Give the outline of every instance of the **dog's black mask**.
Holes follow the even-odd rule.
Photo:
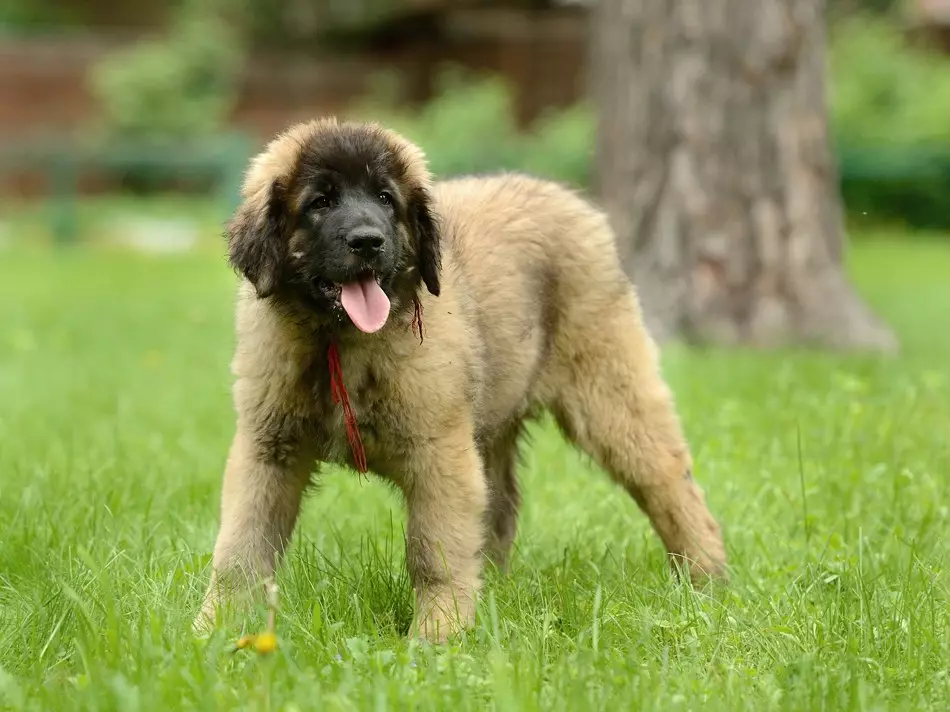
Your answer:
[[[405,301],[406,292],[413,292],[420,279],[433,294],[439,295],[439,238],[430,210],[427,186],[413,184],[405,152],[393,145],[392,138],[370,128],[344,125],[314,135],[297,156],[296,164],[286,177],[275,178],[267,193],[265,206],[246,201],[228,228],[231,262],[251,280],[261,298],[272,296],[303,302],[310,308],[349,320],[363,331],[374,331],[385,323],[392,300]]]
[[[324,309],[336,309],[344,299],[344,290],[361,290],[364,302],[379,308],[378,288],[391,300],[395,277],[409,267],[406,259],[411,249],[409,237],[404,229],[406,207],[395,184],[383,177],[363,170],[362,174],[351,175],[328,169],[321,169],[303,178],[298,200],[300,205],[291,239],[286,267],[287,281]]]

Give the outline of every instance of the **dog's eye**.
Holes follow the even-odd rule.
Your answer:
[[[377,198],[382,204],[387,206],[392,204],[392,195],[387,191],[382,191],[378,194]]]
[[[311,208],[317,210],[324,210],[330,207],[330,200],[326,195],[322,195],[315,197],[311,204]]]

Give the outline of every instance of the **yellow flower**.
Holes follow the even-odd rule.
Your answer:
[[[253,635],[245,635],[240,638],[235,645],[235,650],[240,650],[245,649],[254,645],[256,641],[257,636]]]
[[[267,630],[256,635],[244,635],[235,644],[234,652],[251,647],[260,654],[265,655],[274,652],[277,647],[276,629],[277,597],[277,586],[269,579],[265,584],[269,610]]]
[[[246,635],[241,637],[235,644],[235,651],[250,648],[263,655],[269,654],[275,651],[277,647],[277,640],[276,635],[272,632],[266,631],[256,635]]]
[[[256,636],[254,647],[257,652],[261,654],[268,654],[277,649],[277,642],[276,635],[271,632],[265,632]]]

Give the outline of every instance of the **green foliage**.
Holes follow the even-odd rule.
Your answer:
[[[893,22],[858,15],[836,24],[833,29],[830,51],[832,88],[831,122],[841,156],[843,195],[850,209],[858,213],[870,213],[879,219],[904,219],[919,226],[950,227],[950,212],[946,206],[946,197],[950,192],[950,64],[946,57],[909,44]]]
[[[874,220],[900,220],[921,227],[950,227],[950,212],[945,205],[950,192],[950,64],[946,57],[909,45],[893,22],[859,14],[835,25],[831,34],[830,61],[830,123],[841,165],[841,186],[847,209],[856,215],[869,214]],[[591,186],[595,123],[593,113],[586,104],[548,113],[523,133],[513,123],[512,92],[500,79],[480,77],[453,70],[446,73],[437,98],[417,113],[391,111],[381,101],[371,102],[358,111],[390,122],[427,147],[434,171],[440,175],[507,169],[531,171],[584,189]]]
[[[899,219],[918,226],[950,227],[950,212],[945,207],[950,185],[950,67],[947,58],[909,46],[896,24],[880,15],[856,14],[834,22],[831,34],[830,59],[831,125],[841,160],[841,186],[848,211],[881,220]],[[387,121],[427,147],[434,171],[440,176],[505,169],[532,171],[582,188],[591,187],[595,121],[590,107],[583,104],[564,110],[551,111],[525,132],[515,126],[512,90],[500,78],[477,76],[452,69],[445,72],[437,97],[417,112],[393,110],[390,103],[375,96],[356,111]],[[211,136],[222,129],[236,96],[235,77],[241,54],[239,42],[213,14],[193,11],[185,15],[166,39],[142,44],[109,58],[93,75],[93,86],[104,107],[107,136],[142,138],[190,138]],[[259,3],[253,6],[273,20],[279,15]]]
[[[194,3],[185,6],[165,38],[141,42],[112,54],[95,67],[90,78],[93,91],[103,108],[105,133],[112,138],[147,139],[192,139],[211,135],[224,128],[237,96],[237,78],[242,56],[240,42],[232,30],[206,4]]]
[[[588,460],[570,449],[550,424],[535,428],[520,471],[525,503],[510,575],[488,574],[477,627],[463,642],[436,649],[408,643],[403,636],[413,602],[404,566],[404,511],[396,491],[333,467],[308,499],[279,577],[278,651],[268,658],[228,651],[240,632],[261,630],[261,612],[227,618],[224,632],[206,642],[194,640],[188,627],[201,601],[217,527],[222,470],[233,429],[228,363],[233,345],[233,277],[219,250],[160,258],[77,250],[67,256],[11,249],[0,260],[0,302],[5,305],[0,357],[0,710],[254,710],[611,711],[946,710],[950,683],[950,596],[947,546],[950,457],[950,332],[941,329],[950,295],[950,250],[900,238],[858,246],[851,254],[852,275],[870,301],[898,331],[905,348],[900,360],[800,353],[665,349],[663,362],[696,457],[696,476],[723,525],[732,569],[732,583],[722,591],[694,590],[670,577],[656,536],[631,499]]]
[[[57,2],[53,0],[3,0],[0,4],[0,37],[5,34],[18,35],[25,35],[35,32],[47,32],[53,29],[64,29],[75,25],[77,21],[77,8],[70,3]]]
[[[897,13],[900,9],[905,0],[828,0],[827,4],[829,12],[836,17],[843,17],[857,13],[871,13],[879,15],[885,15],[891,13]]]
[[[218,183],[222,164],[243,160],[241,137],[228,129],[230,116],[238,97],[240,69],[244,54],[241,38],[227,19],[234,6],[231,0],[190,0],[179,6],[166,36],[141,41],[109,55],[92,68],[88,81],[101,109],[99,122],[91,128],[89,149],[127,189],[150,193],[167,187],[207,190],[212,183]]]
[[[586,103],[581,103],[568,109],[546,113],[535,124],[524,144],[524,169],[571,185],[589,187],[593,181],[595,121],[594,114]]]
[[[449,68],[441,76],[437,96],[417,112],[399,111],[383,105],[372,96],[357,111],[387,123],[427,148],[432,170],[437,174],[447,176],[465,172],[478,172],[517,167],[520,163],[523,150],[522,140],[513,121],[510,90],[499,78],[490,76],[472,80],[470,76],[454,68]]]
[[[447,177],[460,174],[512,170],[533,172],[580,187],[588,186],[590,178],[590,159],[593,136],[593,117],[588,107],[581,105],[562,111],[551,111],[526,132],[520,131],[514,120],[513,95],[511,87],[498,77],[473,74],[449,67],[441,76],[437,96],[417,112],[395,110],[378,97],[385,92],[380,91],[356,109],[356,113],[385,122],[426,147],[431,169],[436,175]]]
[[[840,23],[834,28],[830,50],[833,87],[832,119],[836,134],[846,142],[883,147],[950,147],[950,63],[945,56],[909,47],[895,24],[865,17],[856,17]]]

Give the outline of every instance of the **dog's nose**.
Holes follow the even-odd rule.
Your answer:
[[[351,232],[346,239],[347,245],[351,251],[365,258],[371,258],[376,256],[382,249],[384,242],[384,237],[378,230],[370,229],[362,229]]]

